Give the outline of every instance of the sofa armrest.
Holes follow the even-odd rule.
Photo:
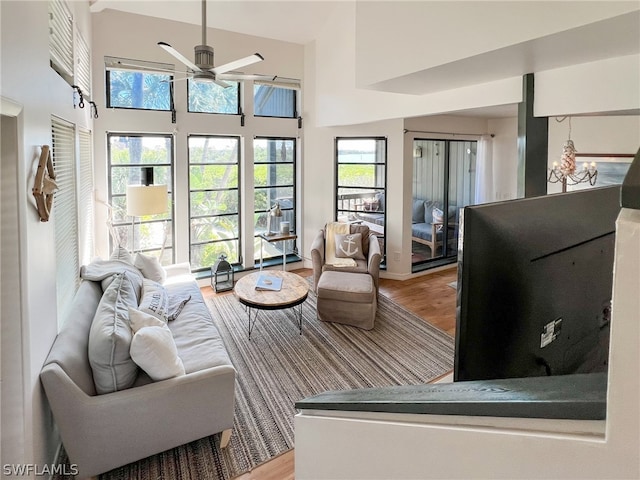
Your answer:
[[[381,259],[381,252],[379,243],[376,235],[371,234],[369,237],[369,249],[367,269],[370,275],[372,276],[376,290],[377,295],[379,288],[379,274]]]
[[[311,246],[311,255],[313,270],[313,281],[314,279],[313,287],[315,292],[317,293],[317,286],[325,261],[325,244],[324,231],[320,230],[314,239]]]
[[[84,393],[67,375],[57,363],[44,366],[40,376],[64,445],[71,462],[78,464],[79,478],[94,476],[114,468],[215,433],[233,428],[236,370],[230,365],[219,366],[173,378],[103,395],[90,396]]]

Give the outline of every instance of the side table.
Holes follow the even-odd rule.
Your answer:
[[[286,269],[286,250],[284,242],[290,240],[297,239],[297,234],[285,234],[275,233],[270,235],[266,233],[261,233],[257,235],[261,238],[261,241],[265,241],[269,243],[279,242],[279,241],[283,242],[282,248],[283,266],[283,271],[287,270]],[[260,253],[260,272],[263,268],[263,250],[261,244]]]

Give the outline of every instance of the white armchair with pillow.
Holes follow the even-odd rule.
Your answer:
[[[356,273],[368,273],[372,278],[377,295],[379,284],[379,273],[381,258],[380,246],[377,237],[370,230],[368,226],[356,224],[333,222],[326,225],[324,229],[320,230],[316,236],[311,246],[311,254],[313,270],[314,290],[317,294],[317,287],[322,271],[336,271]],[[344,234],[360,234],[360,244],[350,243],[346,245],[336,245],[336,235],[340,235],[344,241]],[[346,229],[337,233],[336,229]],[[352,261],[347,263],[347,259]],[[350,256],[349,252],[353,252]]]

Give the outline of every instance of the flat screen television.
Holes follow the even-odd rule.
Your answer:
[[[607,366],[614,252],[615,222],[620,210],[620,185],[581,191],[465,207],[462,212],[458,259],[458,287],[454,373],[454,381],[543,376],[606,371]]]

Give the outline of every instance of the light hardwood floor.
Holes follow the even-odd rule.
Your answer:
[[[456,290],[447,285],[457,279],[456,267],[447,270],[429,274],[403,281],[384,279],[380,279],[380,292],[386,296],[422,318],[426,321],[453,336],[455,331]],[[252,471],[239,476],[235,480],[291,480],[295,479],[294,468],[294,451],[291,450],[256,468]],[[203,287],[202,292],[205,297],[209,297],[217,295],[211,287]],[[305,277],[312,275],[312,269],[300,269],[293,272]]]

